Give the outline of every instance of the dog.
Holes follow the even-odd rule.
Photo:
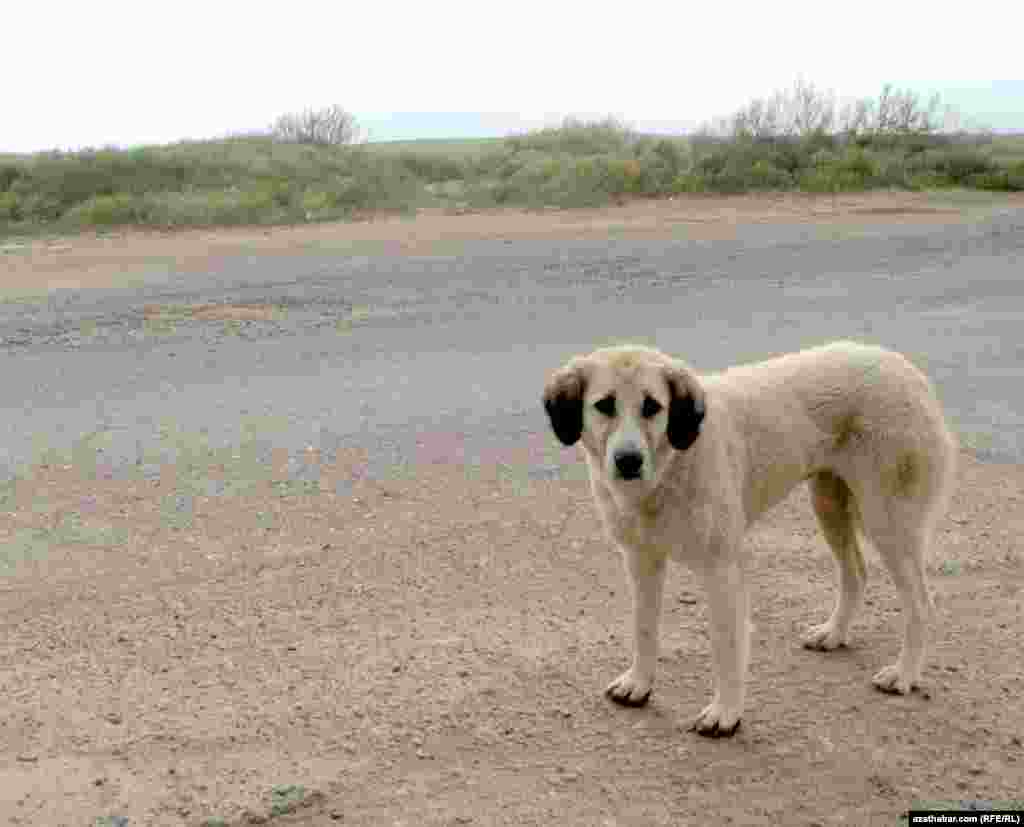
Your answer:
[[[622,552],[633,599],[633,658],[631,667],[609,684],[604,692],[619,705],[643,706],[651,695],[657,663],[659,615],[668,558],[689,565],[708,595],[714,683],[714,696],[689,727],[704,736],[730,736],[741,726],[749,651],[749,601],[742,541],[751,524],[805,480],[809,483],[813,509],[838,568],[838,597],[828,621],[807,631],[803,646],[825,652],[847,644],[851,622],[862,600],[866,577],[861,537],[871,540],[901,595],[906,625],[898,661],[875,674],[872,684],[883,692],[907,694],[920,682],[932,609],[924,563],[935,525],[949,499],[958,450],[930,381],[902,355],[877,346],[841,341],[706,375],[658,350],[640,346],[610,346],[573,359],[549,376],[541,398],[555,436],[567,447],[581,442],[595,500],[608,534]]]

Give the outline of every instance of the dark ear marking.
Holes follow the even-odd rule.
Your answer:
[[[570,363],[554,375],[545,388],[543,396],[543,404],[556,437],[567,447],[577,443],[581,437],[583,428],[583,397],[585,384],[581,367]]]
[[[705,415],[705,407],[702,390],[695,386],[686,387],[689,383],[682,382],[680,377],[669,376],[668,383],[671,396],[668,415],[667,436],[671,445],[680,452],[687,449],[697,440]]]

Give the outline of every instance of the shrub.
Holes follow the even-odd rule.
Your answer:
[[[658,195],[673,192],[673,182],[688,167],[688,156],[684,145],[677,141],[665,139],[651,140],[639,141],[634,149],[635,155],[640,165],[641,175],[638,191],[648,195]]]
[[[765,160],[759,160],[753,164],[750,170],[750,182],[752,188],[764,190],[774,189],[781,190],[789,189],[793,183],[793,177],[788,171],[777,168]]]
[[[852,182],[854,186],[866,186],[878,175],[878,165],[869,154],[858,148],[851,148],[846,150],[835,165],[837,172]]]
[[[102,195],[96,196],[76,205],[67,212],[65,217],[71,223],[81,226],[108,226],[137,223],[146,223],[147,215],[144,204],[128,193],[118,193],[111,195]]]
[[[1024,191],[1024,175],[1012,173],[1008,170],[998,170],[969,176],[967,183],[971,186],[982,190],[997,191]]]
[[[637,140],[636,132],[613,116],[595,122],[569,117],[559,126],[532,131],[522,135],[509,137],[506,142],[513,151],[530,150],[551,154],[591,155],[622,152]]]
[[[946,175],[930,170],[923,170],[909,175],[907,182],[908,186],[914,190],[923,190],[946,189],[955,186],[955,182]]]
[[[59,195],[47,190],[39,191],[34,191],[30,188],[25,188],[22,192],[20,187],[12,191],[14,195],[18,197],[20,211],[25,219],[45,222],[58,220],[67,208],[61,201]]]
[[[672,183],[672,191],[676,193],[689,193],[693,194],[707,192],[708,190],[704,176],[696,172],[689,172],[676,177]]]
[[[0,192],[0,221],[7,222],[13,222],[21,220],[22,216],[22,212],[20,208],[19,196],[13,192]]]
[[[908,188],[909,182],[905,163],[896,159],[890,159],[879,163],[875,176],[876,183],[881,186],[891,188]]]
[[[642,181],[642,167],[636,159],[602,159],[600,163],[600,169],[601,179],[599,185],[600,189],[611,195],[635,194],[640,192]]]
[[[464,166],[459,160],[435,154],[406,152],[397,155],[397,162],[417,178],[428,182],[435,183],[464,178],[466,173]]]
[[[971,177],[981,175],[993,171],[993,163],[985,156],[975,151],[967,150],[955,150],[932,156],[928,159],[932,168],[957,183],[966,183]]]
[[[257,187],[240,192],[238,199],[238,210],[240,223],[261,223],[267,220],[273,213],[275,209],[275,203],[274,192],[268,187]]]
[[[10,189],[13,184],[22,174],[22,167],[14,164],[0,164],[0,193],[4,192]]]
[[[325,217],[329,212],[337,206],[337,199],[334,194],[318,189],[310,189],[303,193],[301,201],[301,206],[307,220]]]

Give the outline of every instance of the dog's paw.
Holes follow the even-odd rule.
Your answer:
[[[733,736],[741,726],[741,712],[737,710],[730,710],[716,701],[704,708],[689,727],[690,731],[695,731],[702,736],[718,738]]]
[[[834,624],[827,622],[826,623],[813,627],[806,632],[802,639],[803,648],[819,651],[831,651],[841,647],[845,647],[847,643],[846,635],[840,632]]]
[[[917,680],[905,674],[903,669],[898,665],[891,665],[882,669],[873,677],[872,682],[877,690],[890,694],[907,695],[916,687]]]
[[[631,668],[611,682],[605,689],[605,695],[620,705],[636,707],[645,705],[648,701],[652,692],[653,680],[639,675]]]

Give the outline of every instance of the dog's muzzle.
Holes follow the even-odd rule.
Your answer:
[[[643,457],[641,453],[633,449],[617,451],[614,455],[614,464],[619,477],[624,480],[632,480],[639,479],[642,475],[643,461]]]

